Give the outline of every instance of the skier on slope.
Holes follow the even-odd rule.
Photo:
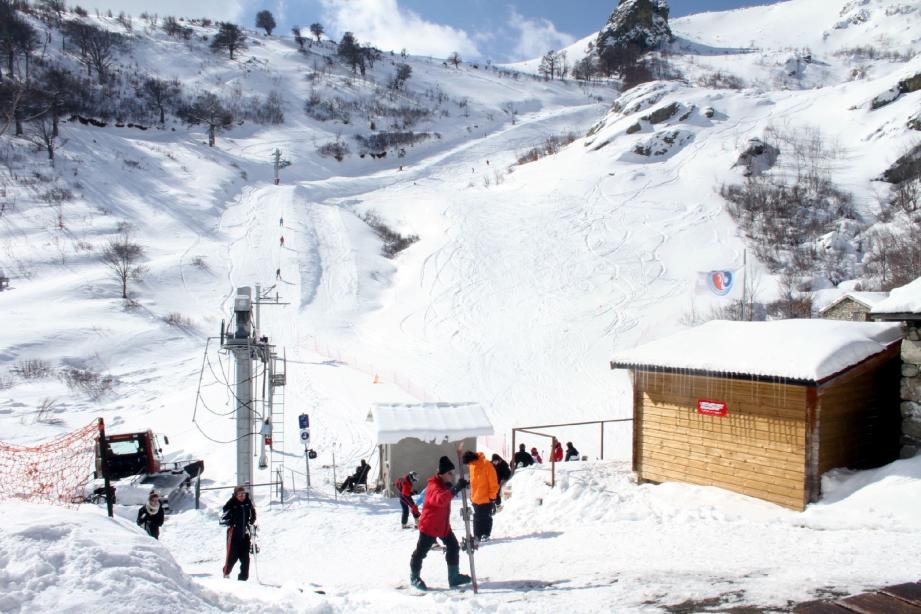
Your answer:
[[[408,524],[408,517],[411,510],[417,529],[420,515],[418,508],[412,498],[413,493],[412,489],[414,484],[418,479],[418,474],[415,472],[410,472],[405,476],[398,479],[395,484],[399,498],[401,509],[401,524],[403,529],[408,529],[412,527]]]
[[[438,538],[445,546],[445,557],[448,569],[449,586],[454,587],[472,582],[470,576],[459,573],[459,544],[450,526],[449,519],[452,498],[468,485],[467,481],[461,476],[454,485],[454,465],[448,457],[442,456],[439,460],[438,473],[429,479],[426,488],[426,497],[419,525],[419,537],[410,561],[410,579],[412,586],[420,590],[426,590],[426,584],[420,577],[422,562]]]
[[[492,463],[495,467],[499,486],[495,501],[496,507],[501,506],[501,492],[502,486],[511,478],[511,469],[509,465],[502,457],[497,454],[493,454],[491,458]]]
[[[228,578],[238,559],[240,563],[240,570],[237,580],[246,581],[248,577],[251,541],[250,536],[250,526],[256,523],[256,514],[254,506],[244,486],[235,486],[233,496],[224,504],[221,523],[227,527],[225,564],[223,568],[223,577]]]
[[[155,539],[159,539],[159,531],[165,520],[164,511],[159,502],[159,498],[156,492],[150,492],[146,505],[142,505],[138,512],[137,521],[137,525],[143,527],[146,532]]]
[[[473,535],[477,542],[489,541],[493,522],[492,517],[498,492],[498,481],[496,469],[491,462],[487,461],[484,454],[468,450],[463,453],[462,462],[469,466],[471,491],[471,500],[474,509],[473,526]]]
[[[519,450],[513,455],[513,468],[528,467],[534,463],[534,458],[526,451],[526,447],[523,443],[519,445]]]

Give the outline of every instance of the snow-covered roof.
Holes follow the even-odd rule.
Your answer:
[[[919,278],[902,287],[896,288],[891,291],[888,298],[874,306],[871,312],[872,315],[901,314],[921,314],[921,276]]]
[[[829,310],[843,301],[849,298],[857,302],[870,309],[872,309],[880,303],[888,298],[889,294],[885,292],[875,292],[854,291],[846,293],[822,308],[821,313]]]
[[[899,324],[885,323],[803,319],[762,322],[714,321],[638,347],[616,353],[612,361],[612,368],[650,367],[682,369],[740,375],[772,377],[804,381],[818,381],[848,368],[881,351],[902,337]]]
[[[378,444],[387,444],[396,443],[405,438],[412,437],[425,441],[458,441],[465,438],[490,435],[494,434],[494,428],[480,405],[473,403],[423,403],[419,404],[372,404],[369,420],[375,424]]]

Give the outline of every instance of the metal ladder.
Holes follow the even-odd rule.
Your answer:
[[[270,457],[270,467],[272,479],[276,479],[280,476],[284,477],[285,439],[285,391],[287,382],[286,365],[286,355],[279,356],[273,352],[271,356],[270,396],[271,400],[272,443]],[[275,492],[282,499],[283,487],[279,486]]]

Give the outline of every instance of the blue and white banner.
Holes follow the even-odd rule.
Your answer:
[[[718,297],[736,298],[742,296],[742,291],[743,279],[738,279],[737,270],[725,269],[727,270],[713,270],[705,272],[699,272],[696,287],[696,293],[706,295]]]

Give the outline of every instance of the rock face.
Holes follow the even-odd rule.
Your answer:
[[[634,48],[642,52],[652,50],[674,39],[668,23],[669,8],[666,0],[621,0],[620,4],[611,15],[605,27],[599,32],[595,46],[599,53],[603,54],[608,50],[616,50]]]
[[[772,145],[763,142],[761,139],[754,138],[749,141],[749,145],[740,155],[738,160],[732,167],[742,167],[742,172],[745,177],[758,176],[774,166],[780,153],[778,149]]]
[[[921,341],[918,341],[919,335],[918,321],[914,321],[903,324],[903,339],[901,348],[902,368],[902,377],[900,391],[901,400],[902,428],[903,457],[914,456],[921,448]]]
[[[921,145],[917,145],[910,151],[896,160],[891,167],[882,174],[882,180],[889,183],[896,184],[921,176]]]

